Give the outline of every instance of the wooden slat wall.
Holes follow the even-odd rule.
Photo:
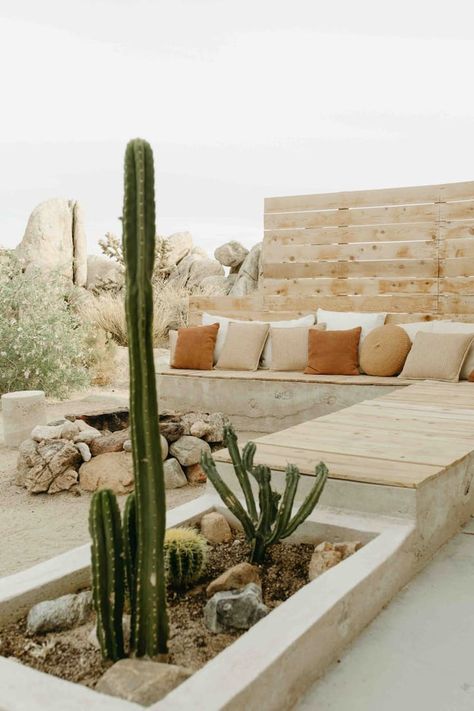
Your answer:
[[[202,310],[248,319],[282,319],[313,311],[319,307],[335,310],[390,311],[389,321],[400,322],[422,318],[452,318],[474,322],[474,182],[430,186],[271,198],[265,199],[262,263],[263,280],[259,294],[241,299],[222,297],[191,300],[191,320],[196,323]]]

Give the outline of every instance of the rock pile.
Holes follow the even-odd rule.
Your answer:
[[[127,407],[118,409],[68,416],[64,419],[34,428],[29,438],[20,445],[17,463],[16,484],[24,487],[31,493],[55,493],[79,486],[82,490],[91,491],[107,488],[119,494],[127,494],[134,489],[133,461],[131,451],[131,436],[128,424],[129,416]],[[160,417],[161,444],[166,488],[178,488],[188,484],[195,485],[207,481],[200,464],[201,453],[209,451],[223,440],[224,426],[228,421],[222,413],[192,413],[164,412]]]

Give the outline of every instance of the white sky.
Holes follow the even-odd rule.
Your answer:
[[[396,3],[379,0],[0,0],[0,244],[13,247],[22,237],[29,213],[41,200],[57,196],[78,199],[85,209],[90,252],[96,251],[96,242],[107,230],[118,231],[122,199],[122,161],[126,140],[138,135],[151,141],[155,152],[158,230],[162,235],[189,228],[196,242],[210,251],[230,237],[250,245],[262,238],[263,196],[420,184],[474,179],[474,3],[470,0],[400,0]]]

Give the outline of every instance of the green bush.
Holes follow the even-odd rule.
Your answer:
[[[82,325],[76,312],[68,303],[68,284],[60,277],[29,269],[27,273],[23,273],[19,263],[12,253],[0,252],[0,393],[22,390],[42,389],[49,396],[65,398],[71,390],[85,387],[89,381],[86,365],[90,357],[86,330]]]

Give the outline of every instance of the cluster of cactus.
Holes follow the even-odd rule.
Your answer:
[[[173,588],[182,589],[197,581],[203,574],[206,567],[208,551],[206,539],[195,529],[188,527],[179,527],[166,530],[165,537],[165,558],[168,582]]]
[[[123,246],[126,271],[126,308],[130,371],[130,420],[136,492],[127,500],[122,524],[115,495],[109,491],[96,492],[91,502],[90,527],[92,543],[93,596],[97,619],[97,631],[103,657],[114,660],[125,656],[122,624],[125,590],[128,594],[131,613],[130,651],[137,656],[165,659],[168,651],[168,628],[164,544],[166,508],[153,352],[153,306],[152,279],[155,254],[155,208],[153,155],[150,145],[141,139],[135,139],[128,144],[125,156],[125,181],[123,221]]]
[[[328,476],[327,466],[322,462],[316,466],[313,486],[296,513],[293,515],[293,506],[301,474],[297,467],[291,464],[287,465],[283,495],[275,491],[271,487],[271,469],[264,465],[253,465],[257,446],[252,442],[247,443],[241,453],[239,449],[237,436],[232,426],[226,426],[224,433],[224,443],[228,449],[233,464],[236,477],[241,487],[245,501],[245,507],[219,475],[214,459],[207,452],[202,455],[201,464],[211,482],[225,504],[241,523],[246,538],[251,545],[250,562],[259,564],[263,562],[267,547],[291,535],[312,512],[319,500]],[[258,507],[251,484],[251,477],[258,486]]]

